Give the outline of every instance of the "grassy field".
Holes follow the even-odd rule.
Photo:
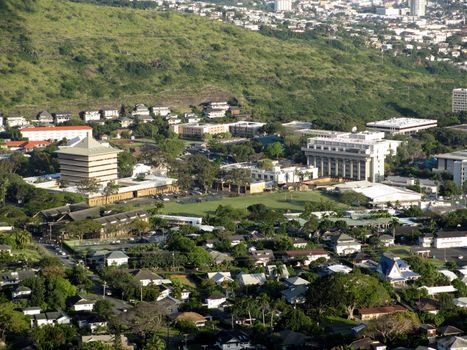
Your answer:
[[[317,125],[349,129],[366,121],[400,114],[418,116],[439,116],[450,110],[450,94],[453,87],[461,86],[466,75],[437,64],[427,70],[423,63],[417,64],[407,59],[386,57],[383,64],[379,51],[364,48],[345,40],[327,40],[318,36],[314,38],[277,38],[193,15],[76,3],[63,0],[0,0],[0,77],[0,109],[5,112],[18,110],[30,117],[43,109],[51,111],[68,110],[75,112],[85,109],[96,109],[108,106],[130,105],[137,102],[169,105],[181,111],[206,100],[236,97],[246,110],[250,110],[260,119],[304,119],[317,121]]]
[[[163,212],[167,214],[190,215],[194,215],[203,216],[211,212],[214,212],[219,205],[229,205],[235,208],[246,208],[251,205],[260,203],[265,205],[270,208],[279,209],[284,209],[292,211],[303,211],[305,202],[312,201],[329,200],[329,198],[324,196],[319,191],[312,191],[308,192],[286,192],[266,193],[250,195],[245,195],[238,197],[227,197],[217,200],[198,203],[184,203],[168,202],[164,203],[164,207]]]

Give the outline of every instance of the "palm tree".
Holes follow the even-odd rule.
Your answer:
[[[400,224],[399,225],[399,220],[396,218],[392,218],[391,222],[390,220],[390,225],[392,232],[393,237],[395,240],[396,229]]]
[[[25,245],[29,244],[31,238],[31,234],[28,232],[24,230],[20,230],[16,232],[15,237],[16,242],[20,247],[24,247]]]

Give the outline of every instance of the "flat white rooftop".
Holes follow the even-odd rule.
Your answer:
[[[403,117],[401,118],[396,118],[366,123],[367,127],[375,127],[393,129],[401,129],[431,125],[436,126],[438,121],[433,119],[429,119],[409,118]]]

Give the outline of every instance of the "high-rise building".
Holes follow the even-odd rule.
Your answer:
[[[461,187],[461,189],[463,185],[467,180],[467,160],[463,160],[461,161],[456,161],[454,162],[453,173],[453,179],[457,186]]]
[[[71,184],[78,184],[84,180],[95,179],[100,183],[104,183],[118,178],[118,173],[117,154],[122,151],[113,148],[104,146],[91,137],[87,137],[72,147],[63,147],[57,151],[60,166],[61,178],[67,181]]]
[[[384,177],[384,163],[385,157],[395,153],[402,141],[388,140],[384,139],[384,132],[361,132],[359,133],[339,133],[332,137],[316,137],[308,139],[307,145],[303,150],[307,158],[308,164],[317,167],[319,177],[331,177],[352,179],[359,180],[367,180],[373,182],[383,181]]]
[[[275,0],[274,3],[274,11],[277,12],[283,12],[292,11],[292,0]]]
[[[467,111],[467,88],[456,88],[458,89],[453,89],[452,94],[452,111],[455,113],[465,111]]]
[[[410,12],[411,16],[420,17],[421,17],[425,16],[426,10],[426,0],[409,0],[410,6]]]

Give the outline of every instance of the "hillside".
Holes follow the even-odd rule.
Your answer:
[[[44,108],[51,110],[65,109],[75,111],[85,108],[97,108],[111,104],[143,102],[150,104],[168,104],[182,107],[211,98],[227,98],[233,95],[249,110],[264,119],[293,119],[321,120],[321,124],[349,127],[367,120],[399,114],[426,116],[438,116],[450,110],[450,90],[465,81],[467,76],[447,70],[435,73],[400,60],[398,64],[386,56],[384,64],[378,52],[357,47],[347,42],[330,45],[324,40],[282,40],[192,15],[119,8],[69,2],[64,0],[0,0],[0,111],[24,110],[32,113]]]

